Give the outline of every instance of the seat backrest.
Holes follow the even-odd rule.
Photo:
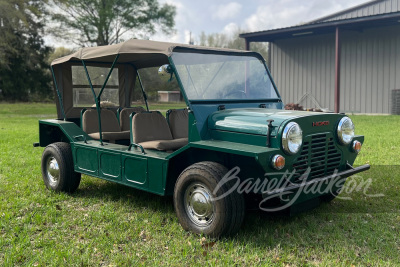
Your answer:
[[[137,113],[141,113],[146,111],[144,108],[139,106],[140,107],[136,107],[126,108],[122,109],[119,114],[120,125],[121,127],[121,131],[129,131],[130,127],[130,114],[134,112]]]
[[[131,125],[131,142],[135,143],[139,143],[148,141],[163,140],[173,140],[172,135],[168,126],[168,124],[164,116],[160,112],[156,111],[147,112],[139,113],[135,114],[132,118]]]
[[[170,110],[167,112],[167,116],[170,129],[174,139],[183,138],[188,138],[188,110],[186,109],[173,109],[175,110]]]
[[[92,109],[88,109],[83,113],[82,118],[82,128],[87,134],[99,132],[98,116],[97,111],[98,110]],[[101,109],[101,118],[102,132],[119,132],[120,130],[118,120],[114,112],[110,110],[105,109]]]

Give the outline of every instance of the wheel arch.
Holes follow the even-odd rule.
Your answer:
[[[59,127],[53,125],[41,124],[39,126],[39,139],[40,145],[41,147],[45,147],[52,143],[61,142],[70,143],[70,142],[69,138],[65,135]]]
[[[39,143],[41,147],[45,147],[50,144],[58,142],[72,143],[79,140],[82,141],[82,139],[90,140],[91,138],[79,127],[75,123],[66,121],[54,120],[40,120],[39,123]]]
[[[169,159],[165,188],[165,195],[172,195],[176,181],[181,173],[188,167],[196,163],[204,161],[211,161],[219,163],[223,165],[230,170],[237,166],[240,168],[240,173],[244,175],[238,178],[245,179],[250,177],[254,177],[263,173],[262,167],[257,162],[256,158],[237,154],[211,150],[191,147]]]

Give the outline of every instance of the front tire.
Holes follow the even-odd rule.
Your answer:
[[[183,171],[177,180],[174,191],[174,207],[180,223],[185,230],[213,237],[217,237],[235,234],[240,228],[242,224],[245,212],[244,200],[242,195],[235,190],[223,198],[215,200],[216,197],[220,196],[229,191],[232,185],[231,183],[224,183],[215,195],[213,191],[224,176],[229,171],[222,165],[215,162],[200,162],[190,166]]]
[[[42,160],[41,164],[42,176],[45,184],[48,189],[58,192],[62,191],[63,192],[71,193],[75,191],[78,187],[80,183],[81,178],[81,174],[74,171],[74,167],[73,163],[71,147],[68,143],[59,142],[48,145],[42,155]]]

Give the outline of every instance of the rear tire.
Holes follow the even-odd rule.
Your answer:
[[[174,191],[174,207],[180,223],[185,230],[200,234],[204,234],[208,236],[215,237],[225,236],[235,234],[241,228],[245,213],[244,197],[235,190],[223,198],[217,200],[213,199],[222,195],[231,188],[233,181],[223,184],[216,194],[212,193],[218,184],[228,171],[226,167],[218,163],[205,161],[194,164],[185,169],[179,177],[176,183]]]
[[[73,161],[71,148],[68,143],[59,142],[48,145],[45,149],[42,155],[42,160],[41,164],[42,176],[45,184],[48,189],[58,192],[62,191],[63,192],[71,193],[75,191],[78,187],[80,183],[81,178],[81,174],[74,171]]]

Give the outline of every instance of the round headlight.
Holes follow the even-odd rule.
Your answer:
[[[283,148],[286,152],[290,154],[294,154],[298,152],[302,144],[303,139],[302,138],[302,131],[300,127],[297,123],[293,122],[289,122],[284,129],[282,139],[282,144]]]
[[[354,129],[355,129],[354,125],[352,121],[349,117],[343,117],[339,122],[337,130],[338,137],[341,143],[345,145],[350,144],[354,136]]]

